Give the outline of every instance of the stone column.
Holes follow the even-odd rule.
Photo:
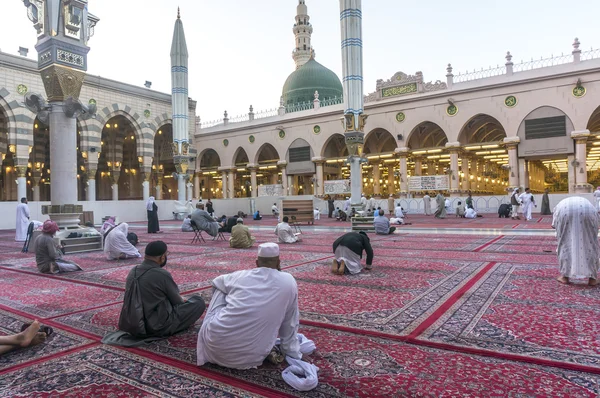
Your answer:
[[[288,194],[289,196],[293,196],[296,195],[296,190],[294,182],[294,176],[290,175],[288,175]]]
[[[316,181],[314,183],[314,193],[318,196],[324,196],[324,187],[323,183],[324,177],[324,164],[326,159],[322,157],[314,157],[310,160],[315,163],[316,167],[316,171],[315,176]]]
[[[409,153],[409,148],[405,147],[401,148],[397,148],[396,152],[399,156],[400,180],[399,185],[400,193],[401,197],[406,197],[408,194],[408,172],[407,157]],[[415,161],[415,174],[420,176],[421,168],[420,163],[420,159],[418,157]],[[417,160],[419,160],[418,167],[417,166]]]
[[[449,174],[449,185],[450,191],[451,196],[459,196],[460,192],[459,179],[459,174],[458,157],[460,146],[460,142],[450,142],[445,145],[448,150],[450,154],[450,166],[451,174]]]
[[[200,179],[200,172],[198,172],[194,174],[194,198],[199,199],[201,194]],[[208,186],[209,191],[210,190],[210,186]]]
[[[228,184],[227,191],[228,189],[228,195],[227,197],[231,199],[235,198],[235,174],[236,170],[231,168],[228,172],[228,176],[227,180]]]
[[[373,194],[376,195],[380,195],[381,193],[380,180],[380,167],[379,163],[375,163],[377,164],[373,164]]]
[[[226,170],[222,170],[219,168],[220,171],[222,171],[222,191],[223,199],[227,199],[228,197],[228,193],[227,195],[228,189],[227,176],[227,172]]]
[[[284,161],[278,161],[277,164],[282,174],[281,178],[283,189],[283,195],[285,196],[289,195],[288,180],[286,168],[287,164],[287,161],[283,160]]]
[[[51,202],[53,205],[70,204],[75,204],[78,198],[77,169],[77,130],[76,119],[66,116],[63,110],[63,104],[60,102],[52,102],[49,124],[49,131],[51,132],[49,137],[50,159],[50,167],[52,174]]]
[[[518,162],[518,168],[520,187],[520,192],[523,193],[525,189],[525,188],[529,187],[529,177],[528,162],[524,159],[519,159]]]
[[[575,156],[570,154],[567,158],[568,180],[568,192],[571,194],[575,192],[576,178],[575,179],[576,168],[573,164],[575,160]]]
[[[120,171],[113,170],[111,171],[112,191],[112,200],[114,201],[118,201],[119,199],[119,187],[118,183],[120,175]]]
[[[16,182],[17,186],[17,201],[20,202],[21,198],[27,197],[27,178],[26,180],[27,166],[16,166],[15,169],[17,178]]]
[[[155,199],[158,200],[162,200],[162,195],[163,177],[163,173],[161,172],[159,172],[157,176],[157,182]]]
[[[38,174],[40,173],[33,172],[32,180],[33,200],[35,202],[39,202],[40,200],[40,188],[39,183],[42,177]]]
[[[257,166],[254,164],[249,164],[248,163],[247,168],[250,172],[251,180],[251,197],[256,199],[257,195]]]
[[[150,194],[150,190],[149,173],[143,173],[142,192],[143,200],[145,201],[149,198]]]
[[[583,130],[579,131],[572,131],[571,136],[575,141],[575,160],[576,164],[575,173],[575,193],[588,193],[592,192],[592,186],[587,181],[587,141],[590,134],[589,130]]]
[[[511,191],[515,188],[519,187],[520,183],[519,178],[519,162],[517,149],[520,141],[520,137],[508,137],[504,139],[504,141],[508,154],[508,167],[509,176],[508,187],[507,191]]]
[[[394,169],[394,165],[389,163],[388,168],[388,182],[387,180],[388,188],[388,195],[391,194],[396,194],[395,183]]]
[[[415,165],[415,176],[422,176],[422,159],[418,157],[414,159]]]
[[[464,176],[463,177],[461,189],[464,191],[462,192],[466,192],[471,189],[470,188],[470,182],[469,157],[465,154],[463,154],[462,159],[461,157],[462,161],[461,172],[462,172]]]
[[[86,200],[89,201],[96,201],[96,181],[95,179],[97,171],[94,169],[89,169],[88,167],[87,174],[87,179]],[[39,191],[38,194],[39,196]]]

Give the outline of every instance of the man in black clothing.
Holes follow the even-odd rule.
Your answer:
[[[369,238],[365,232],[352,232],[344,234],[333,243],[333,250],[335,257],[332,262],[332,273],[340,275],[344,275],[344,273],[357,274],[362,271],[361,263],[362,254],[364,250],[367,256],[365,269],[369,270],[372,268],[373,252]]]
[[[141,295],[146,333],[133,333],[129,331],[134,337],[166,337],[187,329],[195,323],[205,311],[206,306],[201,296],[195,295],[186,300],[180,296],[178,287],[169,272],[163,268],[167,262],[168,251],[166,243],[159,241],[155,241],[148,244],[145,250],[145,257],[143,262],[131,270],[126,281],[126,298],[128,290],[132,288],[134,278],[138,279],[139,291]],[[119,325],[123,324],[120,319]]]
[[[223,227],[219,229],[219,232],[223,232],[230,233],[232,232],[232,228],[237,224],[238,217],[237,216],[233,216],[229,218],[228,218],[226,223]]]

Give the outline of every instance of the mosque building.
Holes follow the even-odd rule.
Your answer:
[[[412,176],[448,176],[447,194],[458,196],[470,190],[479,195],[500,196],[512,187],[530,187],[536,193],[548,188],[554,193],[591,192],[591,184],[600,185],[600,50],[583,50],[577,38],[566,55],[516,63],[508,52],[500,66],[456,75],[450,63],[446,68],[446,81],[427,82],[421,72],[410,75],[400,72],[376,82],[376,91],[365,97],[365,112],[368,116],[364,148],[363,191],[372,196],[419,196],[425,192]],[[349,179],[348,155],[340,119],[344,112],[342,82],[334,72],[319,63],[311,41],[313,30],[305,1],[299,0],[293,29],[295,45],[292,55],[296,66],[283,85],[278,109],[256,113],[252,107],[242,117],[230,118],[226,111],[222,120],[200,123],[194,100],[189,101],[190,166],[187,171],[195,198],[238,198],[289,195],[323,195],[327,193],[344,193],[344,182]],[[96,119],[78,120],[78,176],[79,200],[142,200],[142,182],[149,181],[151,193],[159,199],[177,199],[177,174],[171,147],[173,140],[171,95],[90,75],[86,76],[80,99],[98,104]],[[35,60],[0,52],[0,201],[17,201],[17,177],[27,177],[27,198],[36,201],[49,201],[52,177],[49,167],[48,128],[22,104],[26,92],[45,92]]]

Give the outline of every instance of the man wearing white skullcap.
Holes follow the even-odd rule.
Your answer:
[[[296,281],[291,274],[280,271],[279,246],[275,243],[265,243],[258,246],[257,268],[219,276],[212,281],[213,295],[210,306],[198,335],[197,346],[197,362],[199,366],[209,363],[236,369],[248,369],[260,366],[271,352],[276,343],[277,337],[281,339],[280,347],[282,354],[297,359],[301,358],[300,347],[297,336],[299,323],[298,292]]]

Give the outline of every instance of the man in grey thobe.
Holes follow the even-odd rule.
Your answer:
[[[167,245],[161,241],[155,241],[148,244],[145,250],[145,258],[143,262],[131,270],[126,281],[126,291],[131,288],[134,278],[138,277],[138,285],[142,300],[146,334],[141,334],[130,333],[136,337],[166,337],[187,329],[201,317],[206,307],[204,301],[199,295],[195,295],[186,300],[180,296],[179,290],[170,273],[163,268],[167,262]]]
[[[219,224],[211,217],[209,213],[204,210],[204,206],[200,204],[197,204],[197,208],[192,214],[191,220],[195,223],[199,230],[204,231],[211,236],[216,237],[218,233],[219,229]]]

